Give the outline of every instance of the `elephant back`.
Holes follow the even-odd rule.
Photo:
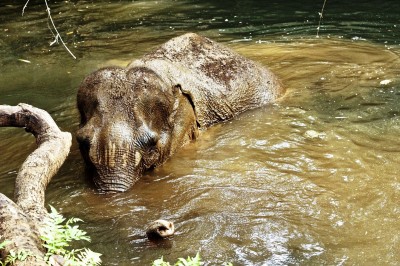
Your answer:
[[[132,62],[128,67],[146,67],[151,69],[155,72],[170,86],[180,85],[182,92],[189,96],[194,107],[197,121],[201,127],[207,127],[215,123],[227,120],[242,112],[274,101],[284,93],[284,89],[276,76],[268,69],[238,54],[232,50],[205,37],[193,33],[189,33],[169,40],[154,51],[147,54],[140,59]]]

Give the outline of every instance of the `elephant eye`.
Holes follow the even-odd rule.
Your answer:
[[[158,135],[152,132],[146,132],[139,138],[138,142],[138,146],[139,146],[144,149],[147,149],[152,148],[156,146],[158,141]]]
[[[98,99],[94,99],[88,98],[84,100],[79,102],[78,103],[78,107],[80,114],[81,119],[81,123],[82,125],[87,123],[93,116],[96,111],[97,111],[99,104]]]

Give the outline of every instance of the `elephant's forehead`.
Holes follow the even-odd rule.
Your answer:
[[[135,91],[132,85],[131,87],[131,82],[127,81],[126,76],[124,79],[112,80],[104,82],[105,83],[101,85],[101,91],[100,89],[99,96],[100,100],[106,101],[110,101],[123,102],[128,100],[130,99],[129,95],[130,96],[134,97]]]
[[[134,135],[132,128],[132,125],[129,124],[128,121],[122,120],[118,120],[116,121],[112,121],[110,127],[110,132],[109,130],[110,136],[114,136],[117,141],[117,143],[120,141],[129,140],[133,139]]]
[[[101,85],[101,89],[97,95],[99,102],[103,102],[108,104],[111,108],[118,105],[127,105],[132,106],[143,101],[148,101],[153,98],[157,98],[161,97],[162,88],[161,84],[157,82],[151,83],[144,82],[139,80],[130,80],[127,79],[114,82],[108,82]]]
[[[114,132],[121,137],[125,139],[130,139],[132,136],[132,130],[130,126],[127,122],[122,120],[123,121],[116,121],[111,124],[111,131]]]

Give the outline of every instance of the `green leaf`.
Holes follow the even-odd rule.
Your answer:
[[[9,254],[13,257],[17,256],[16,255],[16,252],[14,250],[10,250]]]
[[[181,258],[179,258],[177,263],[175,263],[175,266],[200,266],[201,262],[201,259],[199,254],[198,252],[194,258],[188,257],[187,259]]]
[[[60,214],[59,214],[55,208],[50,205],[51,213],[50,211],[46,227],[41,229],[41,239],[46,243],[42,245],[48,250],[45,256],[46,261],[54,260],[53,255],[61,255],[65,261],[64,265],[79,266],[89,266],[100,265],[101,261],[100,257],[101,253],[97,253],[85,248],[84,249],[68,250],[68,249],[73,241],[85,240],[90,242],[90,238],[85,231],[81,230],[75,223],[84,221],[78,218],[71,218],[67,220]]]
[[[7,245],[11,244],[12,242],[13,241],[6,240],[1,243],[0,244],[0,251],[2,249]]]
[[[153,266],[170,266],[170,263],[169,262],[165,262],[163,259],[163,257],[161,257],[161,258],[154,261],[152,265]]]

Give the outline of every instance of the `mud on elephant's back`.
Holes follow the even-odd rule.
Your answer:
[[[206,127],[215,123],[230,119],[241,112],[267,104],[274,101],[284,93],[284,89],[279,79],[267,68],[238,54],[229,48],[197,34],[191,33],[171,39],[154,51],[129,64],[128,68],[143,66],[151,68],[163,79],[172,84],[179,84],[183,92],[189,96],[194,106],[197,121],[201,127]]]

